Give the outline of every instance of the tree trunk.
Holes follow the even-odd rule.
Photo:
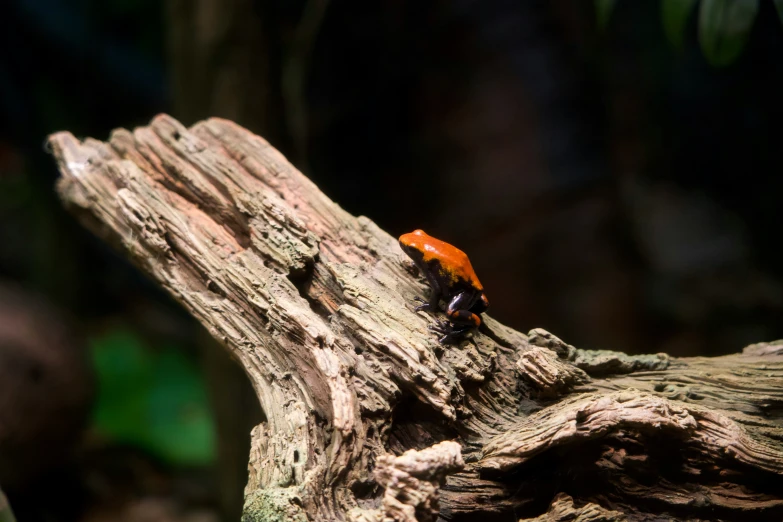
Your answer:
[[[426,286],[391,236],[364,217],[353,217],[331,201],[265,141],[227,120],[209,119],[187,129],[169,117],[159,115],[147,128],[115,131],[106,144],[89,138],[82,143],[66,132],[49,139],[63,176],[57,187],[64,203],[85,226],[116,246],[200,320],[245,368],[266,417],[254,430],[243,520],[324,520],[379,521],[478,520],[489,515],[491,520],[658,520],[662,518],[770,520],[783,519],[783,343],[760,344],[728,357],[675,359],[662,354],[643,356],[575,349],[541,329],[519,334],[486,316],[481,330],[458,346],[441,346],[427,327],[435,317],[412,311],[413,297],[427,294]]]

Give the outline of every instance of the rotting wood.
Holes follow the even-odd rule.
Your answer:
[[[433,316],[412,311],[413,298],[427,291],[393,238],[365,217],[354,217],[335,204],[263,139],[226,120],[210,119],[186,128],[168,116],[157,116],[148,127],[115,131],[107,143],[59,132],[49,139],[62,174],[57,186],[63,202],[84,225],[115,246],[199,319],[245,368],[267,419],[254,429],[243,520],[409,520],[411,511],[423,521],[439,507],[440,520],[515,520],[650,520],[669,519],[782,520],[783,508],[783,343],[761,343],[729,357],[676,359],[663,355],[631,356],[616,352],[578,350],[541,329],[521,334],[487,317],[481,331],[456,347],[441,347],[427,328]],[[401,470],[407,457],[424,466],[390,488],[391,470]]]

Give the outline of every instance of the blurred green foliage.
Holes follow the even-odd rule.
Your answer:
[[[0,522],[16,522],[16,518],[6,497],[3,491],[0,489]]]
[[[169,463],[180,465],[204,465],[213,463],[215,456],[215,432],[204,383],[193,361],[175,347],[149,347],[136,333],[120,327],[91,340],[91,349],[98,380],[98,397],[93,416],[93,426],[98,433],[116,442],[132,444],[141,447]]]
[[[603,30],[606,26],[610,17],[612,11],[616,3],[616,0],[596,0],[596,14],[598,27]]]
[[[740,54],[747,40],[758,10],[758,0],[701,0],[698,25],[699,29],[699,41],[702,51],[709,62],[715,66],[725,66],[731,64]]]
[[[684,34],[688,19],[696,4],[697,0],[662,0],[661,5],[661,14],[664,30],[667,38],[673,47],[680,51],[683,48]]]
[[[699,8],[698,23],[698,39],[702,52],[709,63],[717,68],[732,64],[741,53],[748,38],[759,9],[759,0],[701,0]],[[661,17],[665,33],[670,43],[678,50],[682,47],[688,20],[698,0],[661,0]],[[616,4],[616,0],[595,0],[595,5],[598,25],[601,29],[605,28]],[[779,15],[783,23],[783,0],[773,0]]]

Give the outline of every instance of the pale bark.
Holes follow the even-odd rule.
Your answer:
[[[437,516],[446,520],[521,520],[651,520],[664,518],[768,520],[783,519],[783,343],[758,345],[729,357],[678,359],[661,354],[645,356],[575,349],[541,329],[522,335],[485,316],[485,327],[458,346],[441,346],[427,327],[433,315],[413,312],[413,297],[427,294],[426,286],[399,249],[396,240],[365,217],[353,217],[331,201],[265,141],[227,120],[210,119],[187,129],[167,116],[158,116],[149,127],[115,131],[107,143],[60,133],[49,140],[62,173],[58,189],[65,204],[89,229],[116,246],[193,314],[241,363],[253,385],[267,420],[253,430],[244,520],[429,520]]]

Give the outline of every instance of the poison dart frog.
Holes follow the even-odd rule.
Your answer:
[[[414,300],[425,303],[415,307],[416,312],[422,310],[435,311],[439,309],[441,298],[446,302],[446,315],[450,321],[441,321],[429,326],[430,330],[440,334],[439,343],[457,339],[472,329],[481,325],[481,319],[479,314],[487,310],[489,303],[483,288],[466,254],[452,245],[430,236],[420,229],[400,236],[399,243],[401,248],[413,261],[419,270],[426,278],[432,291],[428,301],[416,296]]]

